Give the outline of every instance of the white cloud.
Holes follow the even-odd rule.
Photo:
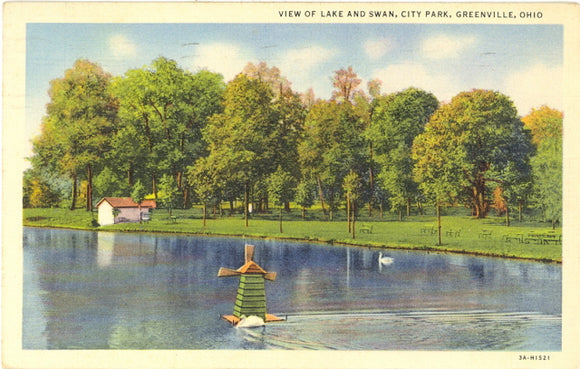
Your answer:
[[[118,58],[123,57],[133,57],[137,56],[137,47],[134,42],[133,42],[123,35],[118,34],[110,37],[109,42],[109,46],[110,50],[114,56]]]
[[[339,53],[335,50],[326,48],[319,46],[312,46],[303,48],[289,50],[282,54],[278,59],[280,61],[278,66],[283,74],[292,84],[293,90],[303,92],[312,86],[319,98],[326,94],[322,92],[328,88],[325,87],[327,80],[321,80],[318,69],[318,67],[326,63]]]
[[[504,83],[504,91],[514,102],[520,115],[524,116],[528,114],[532,108],[537,108],[543,105],[547,105],[553,109],[563,110],[563,70],[561,66],[548,66],[541,64],[537,64],[510,74],[506,79]]]
[[[196,52],[197,55],[193,61],[193,70],[203,69],[207,69],[213,72],[222,73],[226,82],[232,80],[235,76],[241,72],[248,62],[252,62],[254,58],[251,54],[245,53],[237,44],[223,43],[212,43],[214,44],[201,45],[197,47]]]
[[[451,36],[443,34],[430,37],[423,41],[421,49],[424,56],[430,59],[443,59],[452,58],[460,56],[462,52],[476,43],[476,38],[472,36]]]
[[[394,43],[390,39],[386,39],[374,40],[369,40],[365,42],[364,46],[364,50],[368,57],[372,60],[376,60],[380,58],[393,49]]]
[[[329,49],[319,46],[310,46],[310,47],[288,50],[281,58],[281,70],[300,70],[309,71],[333,57],[338,53],[334,50]]]
[[[383,82],[382,87],[383,93],[394,92],[403,90],[409,87],[415,87],[433,93],[439,101],[448,101],[461,90],[453,83],[452,78],[441,73],[429,73],[423,65],[413,62],[408,63],[392,65],[374,72],[371,78],[378,78]]]

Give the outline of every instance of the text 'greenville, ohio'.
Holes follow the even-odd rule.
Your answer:
[[[338,18],[411,18],[415,19],[444,18],[473,19],[515,19],[519,18],[540,19],[545,15],[540,11],[515,11],[491,10],[487,11],[479,10],[458,10],[456,11],[442,10],[346,10],[278,10],[278,16],[281,18],[323,18],[327,19]]]

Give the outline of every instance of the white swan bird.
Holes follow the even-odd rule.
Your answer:
[[[379,264],[386,265],[392,264],[394,261],[394,259],[390,257],[386,256],[383,256],[382,252],[380,252],[379,257]]]

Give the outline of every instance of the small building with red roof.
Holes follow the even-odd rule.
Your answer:
[[[133,223],[138,222],[149,217],[151,209],[157,208],[155,200],[144,200],[140,205],[135,202],[129,197],[106,197],[97,202],[98,218],[98,222],[100,226],[121,223]]]

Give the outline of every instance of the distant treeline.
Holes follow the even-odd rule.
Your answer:
[[[307,209],[317,202],[330,220],[337,210],[346,205],[349,215],[366,207],[369,212],[386,209],[398,213],[401,218],[412,211],[420,213],[425,205],[463,205],[471,209],[474,217],[483,218],[493,209],[508,220],[512,207],[520,217],[525,206],[540,208],[546,220],[554,223],[560,220],[562,213],[562,113],[546,106],[538,107],[522,118],[509,97],[497,91],[475,90],[460,93],[447,103],[440,103],[433,94],[413,87],[391,94],[381,94],[381,81],[372,79],[364,90],[361,81],[351,67],[335,71],[332,81],[335,90],[329,100],[316,99],[312,90],[297,94],[277,67],[250,63],[227,85],[221,75],[205,70],[193,73],[181,69],[175,61],[160,57],[147,67],[131,70],[119,77],[113,77],[98,65],[87,60],[79,60],[58,79],[51,81],[47,106],[40,135],[33,140],[32,168],[24,173],[24,207],[83,207],[90,211],[103,196],[133,196],[144,191],[159,200],[160,206],[187,208],[194,202],[210,206],[241,201],[246,212],[250,203],[254,211],[265,211],[271,203],[282,209],[292,201]]]

